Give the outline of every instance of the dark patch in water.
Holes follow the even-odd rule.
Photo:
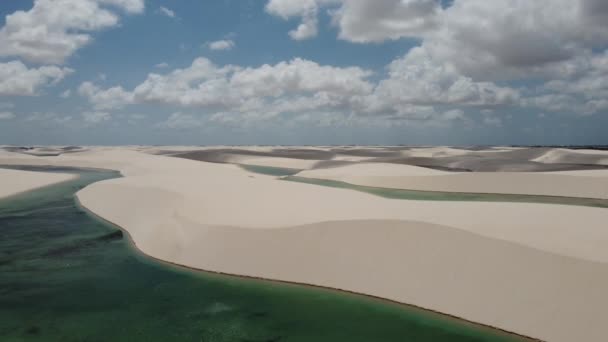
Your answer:
[[[254,312],[249,315],[250,318],[261,318],[266,317],[268,316],[268,312]]]
[[[27,328],[25,331],[26,334],[31,335],[39,335],[41,331],[41,329],[40,328],[36,326],[34,326]]]
[[[78,252],[84,249],[92,247],[99,243],[104,242],[108,242],[120,240],[123,238],[123,233],[121,230],[117,230],[110,233],[97,237],[91,239],[83,240],[79,240],[71,244],[50,250],[44,256],[55,257],[61,257],[66,256],[70,254]]]
[[[122,230],[117,230],[115,231],[99,237],[94,240],[101,241],[111,241],[120,240],[123,238],[123,234]]]
[[[277,342],[281,340],[283,338],[280,336],[276,336],[278,337],[274,337],[266,339],[241,339],[242,342]]]

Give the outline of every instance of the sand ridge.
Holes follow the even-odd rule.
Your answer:
[[[518,194],[593,198],[604,199],[608,198],[608,170],[591,170],[560,172],[553,173],[495,172],[451,173],[417,167],[413,166],[381,163],[368,163],[364,164],[354,164],[325,169],[305,170],[295,175],[300,177],[333,180],[364,186],[429,191]]]
[[[55,173],[35,172],[19,170],[5,169],[0,168],[0,198],[11,196],[38,188],[62,182],[68,181],[77,177],[76,175]]]

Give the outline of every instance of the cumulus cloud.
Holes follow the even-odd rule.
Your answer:
[[[302,40],[311,38],[316,36],[318,32],[318,15],[319,7],[325,5],[337,2],[332,0],[270,0],[267,4],[265,8],[268,13],[272,15],[277,16],[285,20],[295,17],[301,17],[301,23],[293,30],[289,32],[290,37],[295,40]]]
[[[343,1],[341,6],[333,12],[333,22],[339,29],[339,38],[353,42],[363,43],[397,39],[407,37],[420,37],[438,26],[438,15],[441,9],[438,1],[434,0],[382,0],[378,1],[356,0]]]
[[[267,13],[286,19],[297,17],[302,18],[302,26],[315,26],[308,38],[316,35],[317,16],[321,9],[328,9],[333,22],[338,28],[339,38],[358,43],[378,42],[407,37],[420,39],[422,47],[436,60],[442,63],[450,63],[465,75],[481,80],[528,77],[531,72],[541,75],[545,68],[555,68],[556,63],[569,60],[597,47],[605,47],[608,42],[608,11],[604,0],[541,0],[533,1],[511,0],[454,0],[448,8],[442,8],[438,0],[380,0],[376,1],[356,0],[268,0],[266,7]]]
[[[125,90],[121,87],[114,87],[107,89],[102,89],[90,82],[83,82],[78,89],[78,93],[82,96],[86,97],[93,105],[95,109],[113,109],[122,107],[133,102],[133,95]]]
[[[598,54],[585,54],[565,63],[560,63],[553,71],[555,76],[543,84],[536,93],[525,99],[524,106],[534,107],[554,112],[565,112],[582,115],[588,115],[608,110],[608,50]]]
[[[225,40],[220,40],[211,42],[207,44],[209,48],[210,49],[214,51],[219,51],[230,50],[234,48],[236,43],[232,40],[227,39]]]
[[[375,94],[377,106],[387,106],[397,108],[401,105],[439,105],[493,106],[515,104],[519,98],[519,94],[517,90],[507,87],[502,87],[490,82],[477,82],[472,79],[461,74],[453,67],[435,60],[425,49],[418,47],[413,49],[405,56],[392,62],[389,66],[389,77],[380,82]]]
[[[424,115],[420,107],[446,105],[490,107],[508,105],[579,114],[593,114],[608,110],[607,84],[608,8],[605,0],[540,0],[534,1],[512,0],[455,0],[444,8],[438,0],[380,0],[376,1],[354,0],[268,0],[265,10],[270,14],[285,19],[300,18],[302,27],[310,26],[308,38],[317,35],[318,16],[325,9],[338,30],[338,38],[356,43],[379,42],[404,38],[415,38],[420,41],[419,45],[388,65],[388,78],[380,80],[375,90],[365,101],[362,112],[391,112],[395,117]],[[513,81],[542,83],[539,89],[508,85]],[[411,106],[417,106],[416,115],[411,114]]]
[[[332,19],[333,24],[339,28],[339,37],[345,40],[362,43],[371,42],[378,42],[390,39],[398,39],[404,37],[418,37],[430,30],[434,29],[437,24],[437,15],[442,8],[437,0],[377,0],[373,1],[363,0],[269,0],[266,6],[266,11],[270,14],[286,20],[296,17],[301,19],[300,24],[288,33],[292,39],[299,40],[308,39],[314,37],[318,34],[318,17],[321,9],[327,9]]]
[[[520,97],[517,91],[507,87],[501,87],[489,82],[476,82],[447,67],[436,64],[425,55],[423,50],[414,50],[390,65],[388,76],[377,83],[370,81],[373,72],[357,67],[339,67],[323,65],[307,60],[297,58],[287,62],[245,68],[233,65],[218,66],[205,57],[196,58],[189,67],[172,71],[165,74],[152,73],[141,83],[132,90],[126,90],[119,86],[103,89],[88,81],[79,86],[79,94],[87,98],[98,109],[118,108],[128,104],[154,103],[185,108],[201,108],[211,115],[211,121],[222,122],[238,121],[238,117],[248,120],[265,120],[285,114],[324,113],[342,112],[362,116],[421,120],[436,119],[456,119],[458,112],[443,113],[434,111],[433,105],[443,105],[477,107],[491,107],[512,105]],[[191,118],[179,113],[163,127],[180,126],[176,123]]]
[[[189,107],[204,107],[217,111],[229,110],[242,112],[249,111],[266,111],[270,109],[274,112],[286,108],[303,105],[298,103],[303,102],[312,107],[324,105],[339,105],[369,93],[373,87],[365,78],[372,74],[368,71],[355,67],[342,68],[322,65],[306,60],[298,59],[273,65],[265,65],[255,68],[244,68],[231,65],[217,66],[207,59],[202,57],[194,60],[190,67],[183,69],[177,69],[165,75],[149,74],[147,79],[130,92],[134,101],[138,103],[159,103]],[[92,94],[108,92],[97,89]],[[128,94],[122,98],[130,99]],[[85,88],[91,88],[88,84]]]
[[[482,79],[497,79],[530,77],[530,73],[542,73],[545,67],[553,67],[557,63],[570,60],[588,50],[608,43],[608,24],[599,25],[591,22],[592,13],[584,9],[594,0],[548,0],[528,1],[506,0],[487,1],[483,0],[455,0],[451,6],[439,13],[439,27],[423,37],[422,46],[437,59],[452,63],[462,72],[472,77]]]
[[[144,0],[35,0],[32,8],[27,11],[18,11],[6,16],[6,23],[0,30],[0,56],[10,56],[19,57],[31,62],[43,64],[61,64],[77,50],[92,41],[90,33],[119,25],[119,17],[115,10],[119,10],[131,14],[136,14],[144,11]]]
[[[8,96],[11,95],[32,96],[37,94],[40,89],[46,86],[54,84],[60,81],[74,70],[67,68],[62,68],[55,66],[44,66],[37,68],[29,68],[20,61],[11,61],[4,63],[0,63],[0,95]]]

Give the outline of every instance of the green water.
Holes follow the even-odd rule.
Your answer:
[[[273,167],[245,165],[241,165],[242,169],[252,172],[282,177],[283,180],[309,184],[354,190],[368,193],[387,198],[395,199],[414,200],[449,201],[470,201],[503,202],[540,203],[584,206],[608,208],[608,200],[602,199],[551,196],[506,194],[480,193],[444,192],[434,191],[423,191],[400,189],[384,188],[356,185],[344,182],[331,180],[309,178],[293,176],[302,170]]]
[[[303,170],[298,169],[284,168],[264,166],[254,165],[249,165],[239,164],[239,166],[245,170],[256,173],[274,176],[289,176],[294,175],[298,173]]]
[[[238,342],[303,341],[371,341],[435,341],[520,341],[524,339],[421,310],[383,302],[369,298],[315,288],[208,274],[168,266],[145,257],[136,252],[119,230],[95,219],[78,208],[73,193],[92,182],[117,177],[118,173],[79,169],[80,179],[0,200],[0,337],[0,341],[233,341]],[[54,171],[75,171],[66,168]]]
[[[585,206],[605,208],[608,208],[608,200],[570,197],[531,195],[476,193],[443,192],[435,191],[421,191],[373,187],[356,185],[344,182],[329,180],[309,178],[293,176],[287,176],[281,179],[295,182],[348,189],[364,192],[391,199],[420,200],[445,201],[473,201],[496,202],[514,202],[555,204]]]

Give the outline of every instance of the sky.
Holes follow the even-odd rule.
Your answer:
[[[0,144],[27,145],[486,145],[569,145],[608,144],[608,0],[213,0],[0,0]]]

